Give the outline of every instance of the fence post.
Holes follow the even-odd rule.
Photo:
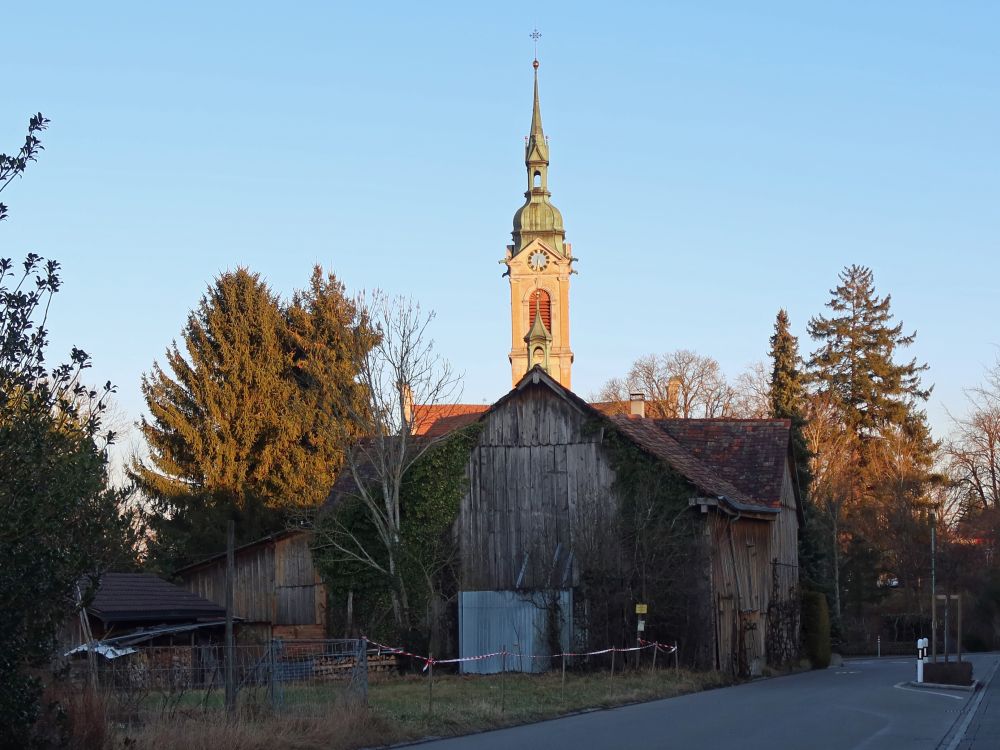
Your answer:
[[[562,664],[561,687],[562,694],[561,697],[562,701],[565,702],[566,671],[566,655],[564,652],[562,655]]]
[[[272,638],[269,643],[268,656],[268,690],[272,711],[277,712],[277,698],[275,688],[275,683],[276,679],[275,672],[276,668],[275,649],[275,640]]]
[[[225,705],[227,713],[231,714],[235,712],[236,704],[235,662],[233,624],[234,572],[235,521],[229,520],[227,526],[227,545],[225,599],[225,609],[226,613],[225,626]]]
[[[615,648],[612,644],[611,649],[611,669],[609,681],[608,686],[608,692],[609,698],[614,692],[614,683],[615,661],[615,655],[616,653]]]
[[[367,660],[368,642],[366,638],[362,638],[357,641],[359,652],[356,661],[356,667],[358,674],[358,682],[360,685],[360,691],[362,703],[367,705],[368,695],[368,665]]]
[[[427,666],[428,670],[428,718],[431,718],[433,714],[433,677],[434,669],[433,652],[429,650]]]
[[[657,653],[659,649],[659,645],[658,642],[654,642],[653,648],[652,663],[652,673],[653,671],[655,674]]]
[[[674,658],[675,676],[679,671],[679,652],[678,643],[679,642],[675,641],[674,646]]]
[[[506,657],[507,655],[505,643],[501,648],[501,659],[502,663],[501,674],[501,702],[500,711],[503,715],[505,708],[505,684],[506,662]]]

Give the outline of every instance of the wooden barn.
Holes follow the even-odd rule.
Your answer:
[[[788,420],[646,419],[640,398],[630,403],[630,414],[609,415],[606,405],[589,405],[536,366],[506,396],[489,408],[442,410],[449,430],[478,421],[482,427],[467,467],[468,487],[455,528],[460,550],[460,586],[463,593],[516,592],[525,600],[542,592],[571,593],[576,647],[584,639],[596,646],[604,636],[625,645],[636,636],[635,604],[654,596],[622,573],[635,552],[616,524],[626,503],[634,504],[616,470],[615,446],[632,446],[681,494],[678,513],[695,540],[683,565],[666,550],[646,550],[643,565],[660,568],[643,574],[669,591],[649,603],[652,637],[681,640],[688,663],[745,674],[758,673],[765,664],[783,663],[796,657],[799,637],[797,537],[801,517]],[[463,654],[502,644],[483,641],[503,637],[492,623],[475,619],[496,616],[463,609],[460,595],[459,616]],[[594,633],[593,610],[611,606],[624,626]],[[593,580],[620,581],[621,590],[597,595]],[[432,421],[424,430],[439,433]]]
[[[314,565],[310,546],[311,534],[303,530],[288,530],[236,548],[235,553],[233,616],[240,619],[238,638],[242,643],[262,642],[275,638],[287,640],[313,640],[327,637],[327,604],[326,589]],[[185,589],[224,607],[226,587],[226,554],[222,553],[176,571]]]

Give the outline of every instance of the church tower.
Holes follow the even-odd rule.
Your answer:
[[[538,89],[538,62],[535,58],[534,63],[534,97],[530,133],[526,138],[525,161],[527,172],[527,188],[524,205],[514,214],[512,236],[513,244],[508,246],[505,258],[511,293],[512,344],[509,356],[512,370],[512,383],[516,384],[531,367],[539,364],[564,387],[570,388],[573,354],[570,348],[569,289],[573,259],[570,244],[566,242],[561,212],[551,203],[547,182],[549,152],[547,140],[543,132]]]

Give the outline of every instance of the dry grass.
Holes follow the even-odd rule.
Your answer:
[[[392,728],[360,706],[353,709],[333,708],[327,715],[314,717],[278,716],[255,719],[239,718],[231,722],[226,721],[224,715],[214,714],[160,720],[132,730],[118,729],[106,748],[137,750],[272,750],[279,747],[294,750],[341,750],[379,745],[395,740]]]
[[[298,750],[355,750],[429,736],[448,736],[546,719],[585,709],[670,697],[728,684],[730,680],[719,674],[663,670],[624,673],[609,677],[608,673],[567,674],[565,689],[559,672],[540,675],[508,674],[504,676],[435,676],[433,687],[433,713],[429,713],[428,680],[424,677],[374,677],[369,692],[369,708],[345,702],[315,704],[317,716],[263,715],[226,722],[221,712],[188,712],[132,728],[116,727],[104,748],[148,750],[272,750],[277,747]]]

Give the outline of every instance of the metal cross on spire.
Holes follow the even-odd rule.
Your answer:
[[[534,57],[537,62],[537,57],[538,41],[542,36],[536,27],[530,35],[533,40],[534,44]]]

